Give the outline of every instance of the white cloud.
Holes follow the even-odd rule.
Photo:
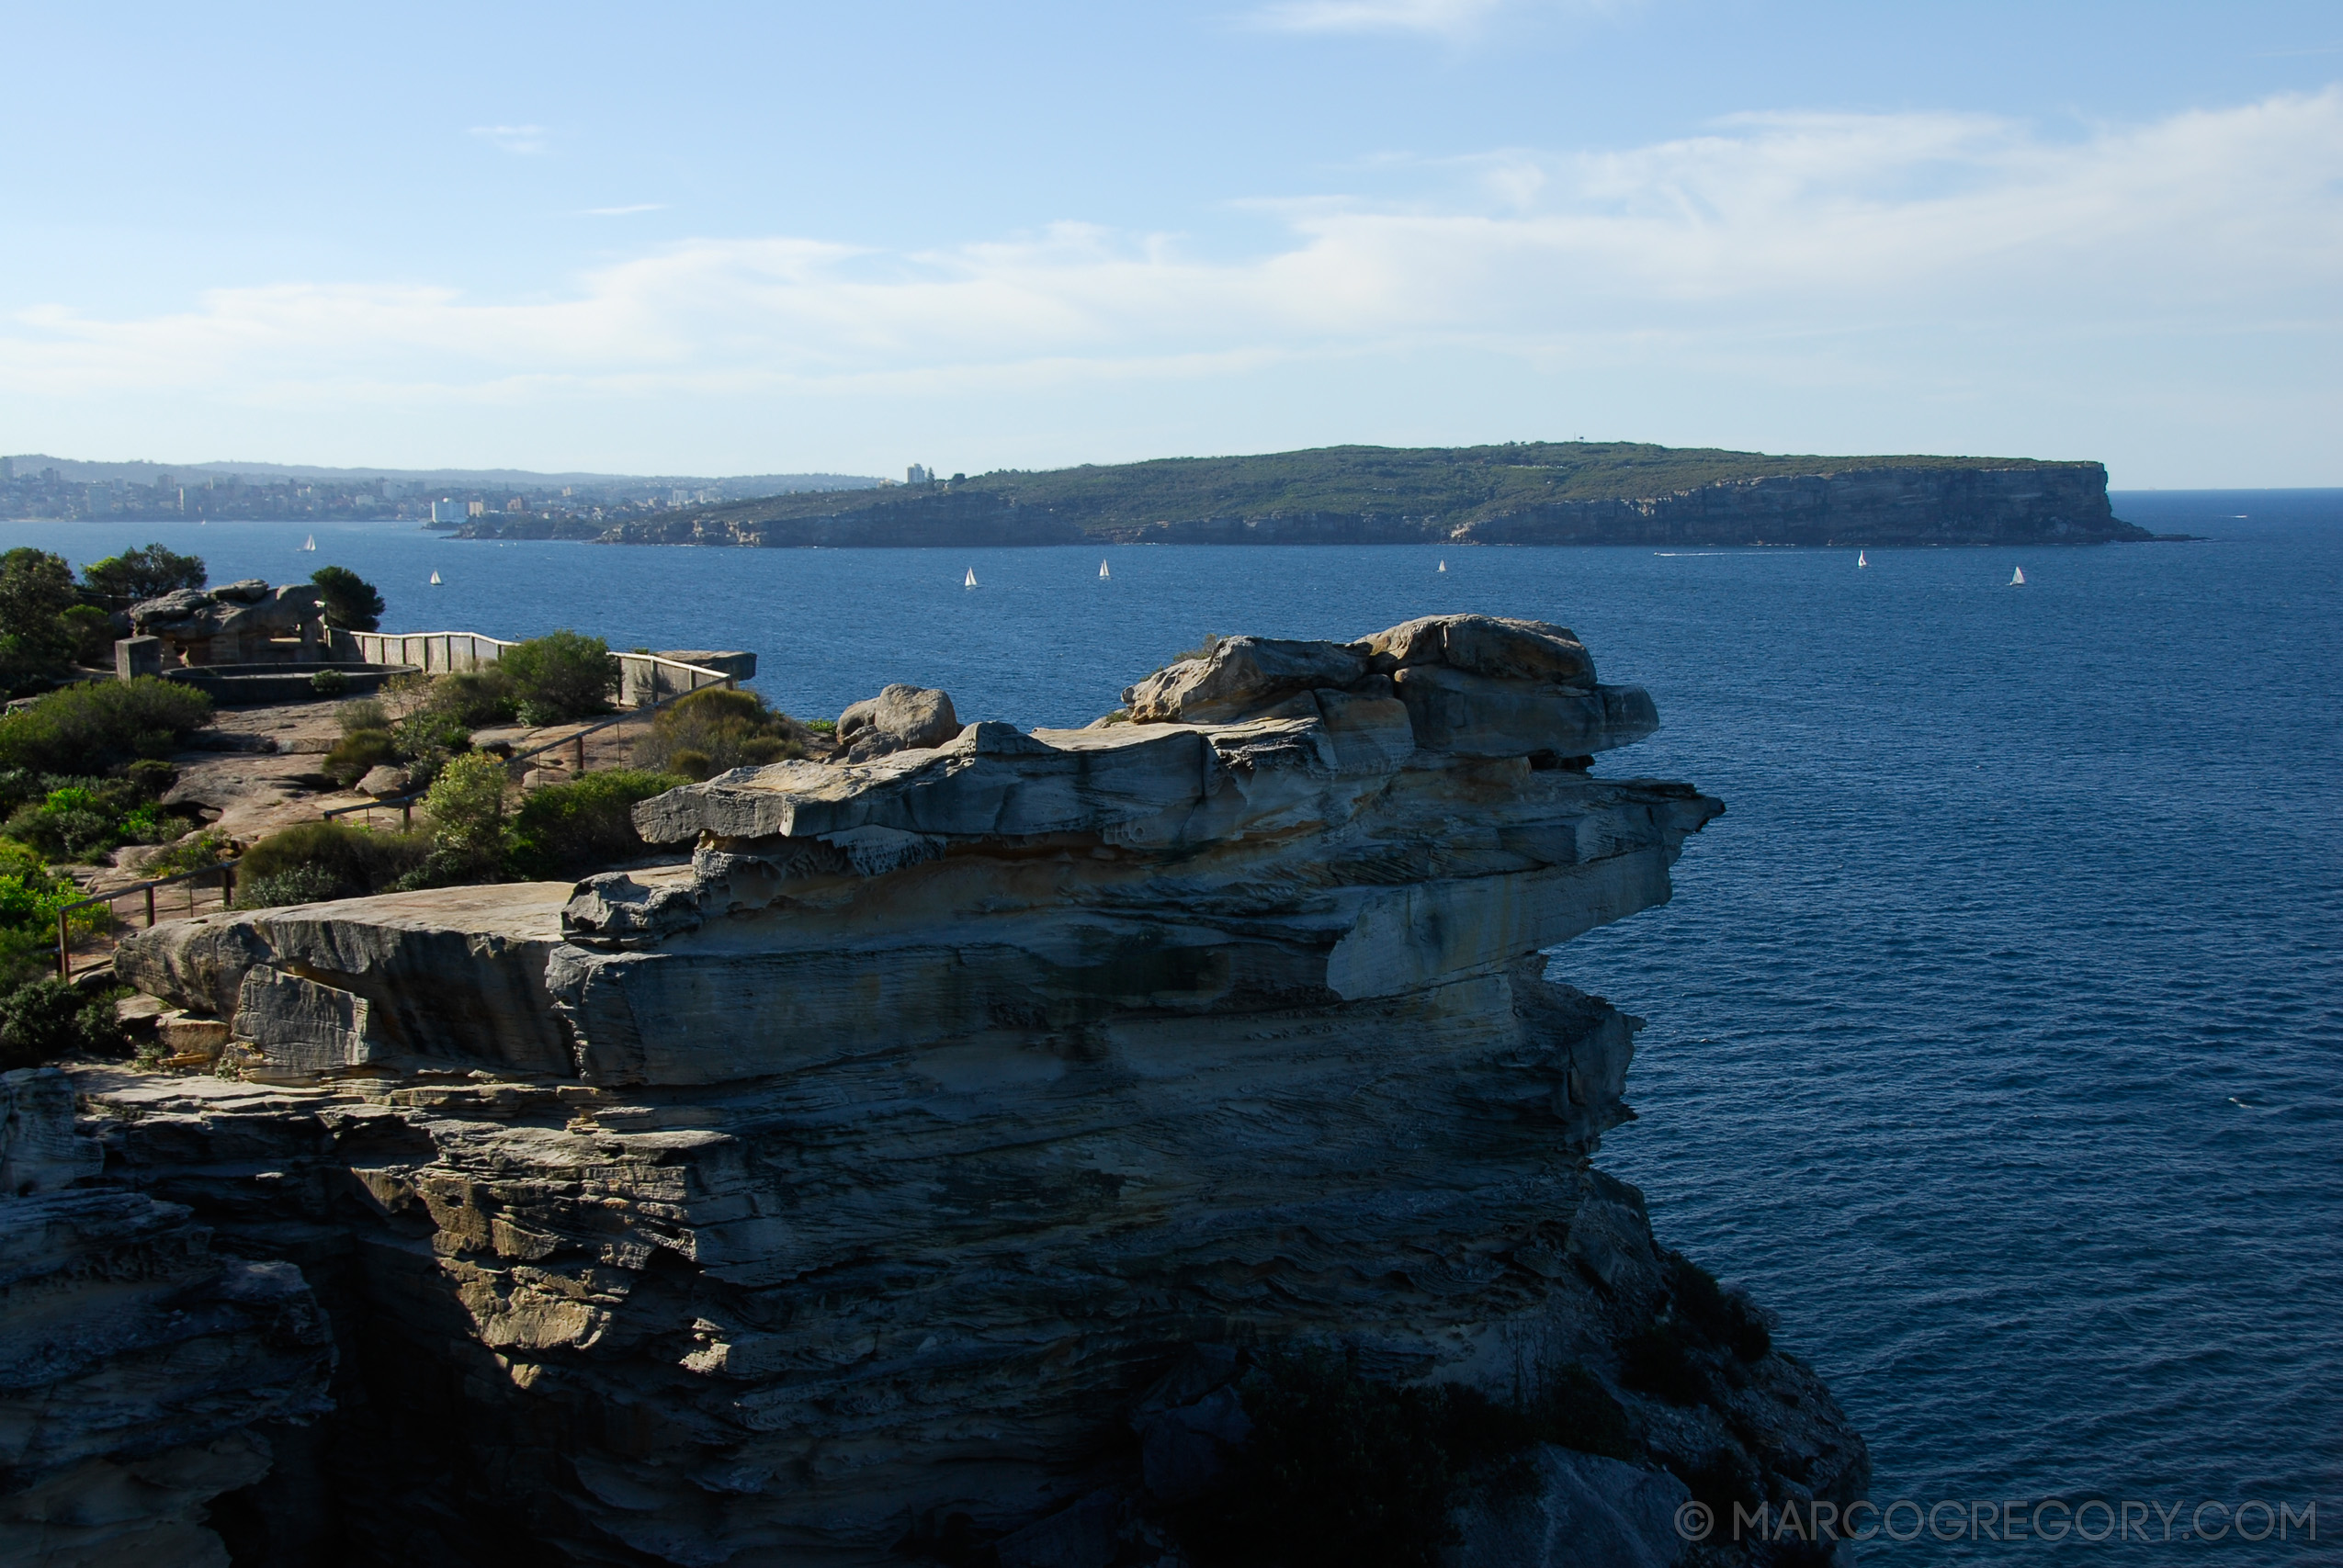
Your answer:
[[[1271,30],[1307,33],[1417,32],[1454,38],[1470,32],[1509,0],[1275,0],[1254,12],[1249,19],[1255,25]]]
[[[640,203],[635,204],[583,209],[583,215],[608,217],[624,216],[654,211],[664,210],[666,203]]]
[[[1600,378],[1618,367],[1694,378],[1725,366],[1786,384],[1914,385],[1933,374],[1918,343],[2014,357],[2057,352],[2081,367],[2149,344],[2282,337],[2297,346],[2343,336],[2343,89],[2056,137],[1994,117],[1943,114],[1743,116],[1682,139],[1616,152],[1511,151],[1417,170],[1439,194],[1409,203],[1319,197],[1281,207],[1285,239],[1250,258],[1205,259],[1170,236],[1121,233],[1082,225],[911,253],[787,236],[680,242],[511,299],[362,281],[269,283],[216,291],[175,313],[108,317],[54,304],[0,321],[0,389],[44,400],[178,389],[258,407],[371,410],[469,400],[509,406],[598,400],[615,408],[685,391],[730,400],[845,389],[890,397],[1191,380],[1239,388],[1262,367],[1465,350],[1562,375]]]
[[[489,141],[505,152],[526,155],[541,154],[547,151],[547,129],[537,125],[492,125],[469,127],[469,133]]]

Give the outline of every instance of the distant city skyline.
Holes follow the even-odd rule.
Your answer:
[[[1365,443],[1411,446],[1583,436],[1780,452],[1932,452],[2105,460],[2115,488],[2343,485],[2343,25],[2326,5],[1748,5],[1745,0],[1289,0],[1127,9],[907,4],[886,7],[404,8],[395,20],[255,6],[26,11],[11,32],[16,62],[105,61],[105,92],[78,69],[19,70],[0,115],[15,159],[0,249],[0,448],[105,460],[250,453],[277,464],[633,475],[904,475],[912,451],[944,473]]]

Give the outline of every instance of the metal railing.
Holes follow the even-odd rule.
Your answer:
[[[333,634],[335,649],[348,649],[357,659],[371,664],[412,666],[428,674],[477,671],[498,661],[505,649],[517,646],[517,642],[464,631],[405,633],[355,632],[338,629]],[[713,683],[733,684],[736,678],[725,671],[651,653],[628,651],[611,654],[621,667],[620,704],[628,707],[647,706]]]
[[[73,978],[74,923],[72,917],[76,911],[105,906],[108,918],[98,932],[107,935],[122,921],[114,906],[122,898],[143,897],[145,928],[152,929],[158,921],[157,889],[185,885],[187,891],[185,916],[174,918],[194,918],[203,902],[198,884],[216,879],[219,889],[218,908],[227,909],[233,902],[236,860],[231,859],[197,870],[135,884],[86,897],[60,908],[57,918],[57,961],[60,978]],[[110,948],[104,961],[111,962]]]

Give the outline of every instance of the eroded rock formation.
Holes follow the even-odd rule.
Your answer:
[[[1685,784],[1593,773],[1590,761],[1658,724],[1640,689],[1602,685],[1575,637],[1545,624],[1442,616],[1345,645],[1234,638],[1135,684],[1118,713],[1081,731],[979,724],[866,761],[745,767],[643,804],[637,825],[677,861],[581,883],[448,889],[189,920],[133,937],[117,963],[140,988],[231,1025],[222,1077],[79,1072],[112,1201],[187,1204],[230,1252],[307,1281],[334,1327],[334,1408],[220,1517],[289,1520],[269,1561],[313,1561],[282,1541],[334,1540],[347,1561],[875,1563],[907,1552],[1096,1568],[1164,1542],[1158,1508],[1241,1453],[1245,1356],[1277,1345],[1341,1345],[1378,1378],[1466,1382],[1500,1394],[1576,1363],[1623,1402],[1635,1451],[1624,1461],[1545,1451],[1534,1497],[1489,1515],[1463,1547],[1476,1563],[1596,1519],[1660,1562],[1678,1547],[1653,1523],[1691,1489],[1849,1500],[1867,1483],[1864,1450],[1809,1369],[1781,1351],[1703,1339],[1687,1267],[1654,1241],[1639,1194],[1589,1163],[1618,1122],[1637,1020],[1545,975],[1545,949],[1665,900],[1681,843],[1723,808]],[[1665,1387],[1636,1364],[1673,1344]]]

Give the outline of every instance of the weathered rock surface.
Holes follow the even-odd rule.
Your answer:
[[[1636,688],[1600,687],[1576,638],[1540,624],[1446,616],[1343,646],[1236,639],[1149,689],[1166,720],[1026,733],[991,722],[868,761],[746,767],[642,804],[637,825],[675,864],[564,883],[450,889],[206,918],[133,934],[117,963],[130,983],[226,1023],[247,1081],[83,1072],[113,1184],[192,1207],[240,1254],[300,1266],[331,1314],[346,1360],[323,1458],[280,1485],[285,1517],[326,1517],[367,1561],[869,1563],[997,1540],[1001,1562],[1092,1563],[1143,1549],[1153,1511],[1243,1445],[1244,1410],[1205,1348],[1340,1342],[1376,1376],[1505,1384],[1523,1371],[1579,1362],[1624,1399],[1645,1475],[1736,1473],[1773,1495],[1853,1497],[1866,1483],[1864,1450],[1809,1369],[1786,1356],[1698,1350],[1689,1405],[1625,1389],[1622,1345],[1671,1309],[1676,1276],[1633,1190],[1590,1168],[1602,1132],[1620,1122],[1636,1019],[1545,976],[1542,949],[1664,900],[1681,843],[1722,808],[1685,784],[1592,775],[1583,761],[1656,723]],[[1656,1483],[1545,1459],[1535,1528],[1643,1529]]]
[[[124,1190],[81,1186],[100,1170],[99,1147],[74,1132],[73,1084],[62,1071],[43,1068],[0,1077],[0,1562],[89,1565],[226,1564],[229,1553],[204,1517],[219,1495],[259,1483],[272,1468],[268,1432],[325,1413],[333,1340],[309,1285],[295,1264],[217,1256],[186,1207]]]
[[[846,749],[846,761],[860,761],[906,750],[933,748],[952,739],[962,728],[947,693],[899,683],[886,686],[877,697],[851,705],[837,720],[837,741]]]

